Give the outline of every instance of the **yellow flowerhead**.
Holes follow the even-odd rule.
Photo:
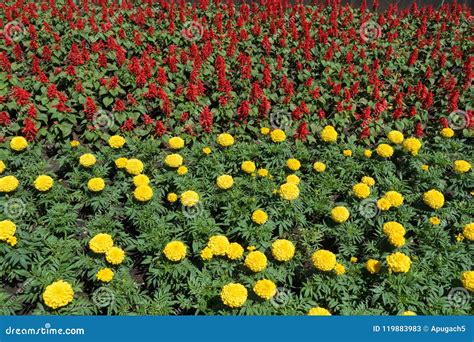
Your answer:
[[[386,257],[386,258],[389,268],[392,272],[399,273],[404,273],[408,272],[411,266],[411,258],[406,255],[400,252],[396,252]]]
[[[440,132],[441,136],[445,138],[452,138],[454,135],[454,130],[452,130],[452,129],[448,127],[449,128],[443,128]]]
[[[474,241],[474,222],[470,222],[472,223],[469,223],[464,226],[463,233],[464,237],[471,241]]]
[[[292,259],[295,253],[295,247],[293,243],[291,241],[283,239],[278,239],[272,243],[271,249],[273,257],[278,261],[283,262],[284,262],[288,261]]]
[[[284,131],[280,129],[276,129],[272,131],[271,130],[270,136],[272,141],[276,143],[280,143],[286,140],[286,135]]]
[[[222,256],[226,255],[227,252],[230,244],[228,238],[222,235],[215,235],[210,238],[207,245],[211,250],[213,254],[214,255],[218,256]]]
[[[179,166],[177,170],[177,174],[180,175],[184,175],[188,172],[188,168],[187,167],[182,165],[183,166]]]
[[[348,149],[344,149],[346,150],[343,150],[343,155],[347,157],[353,156],[352,155],[352,151]]]
[[[406,232],[405,228],[399,223],[394,221],[390,221],[383,224],[383,231],[386,236],[394,235],[395,234],[404,236]]]
[[[403,142],[404,138],[404,136],[402,132],[395,130],[391,130],[387,135],[388,138],[391,143],[396,144],[400,144]]]
[[[300,161],[294,158],[291,158],[287,160],[287,166],[290,170],[295,171],[299,170],[301,166],[301,165]]]
[[[133,184],[137,187],[141,186],[148,185],[150,181],[148,177],[147,176],[143,174],[140,174],[133,177]]]
[[[345,266],[339,263],[336,263],[335,268],[334,267],[335,272],[337,275],[341,275],[345,274],[346,271]]]
[[[390,209],[392,207],[391,203],[387,198],[383,197],[379,199],[378,199],[376,204],[378,209],[383,210],[381,211],[386,211]]]
[[[385,193],[384,198],[388,200],[393,207],[398,207],[402,205],[404,201],[404,199],[403,195],[395,191],[389,191]]]
[[[106,261],[114,265],[118,265],[122,263],[125,257],[125,253],[121,248],[117,247],[112,247],[106,252],[105,257],[106,255]]]
[[[227,133],[221,133],[217,138],[217,142],[220,146],[224,147],[228,147],[233,145],[235,141],[235,140],[233,136]]]
[[[70,146],[73,148],[75,148],[79,146],[80,144],[80,142],[76,140],[72,140],[70,143]]]
[[[183,206],[190,207],[196,205],[199,201],[200,197],[199,196],[195,191],[189,190],[184,192],[183,192],[180,197],[181,202]]]
[[[414,156],[416,156],[417,155],[419,150],[421,149],[422,145],[420,140],[416,138],[408,138],[403,142],[403,146],[405,150],[409,152]]]
[[[297,185],[299,185],[300,181],[300,179],[297,175],[293,174],[286,176],[286,181],[287,183],[291,183]]]
[[[320,162],[315,162],[313,165],[313,169],[318,172],[321,173],[325,171],[326,169],[326,165],[324,163]]]
[[[142,173],[144,168],[144,167],[143,163],[139,160],[134,158],[126,160],[128,161],[125,168],[128,173],[132,175],[138,175]]]
[[[264,270],[267,266],[267,258],[264,253],[263,253],[259,251],[253,251],[249,253],[245,259],[245,264],[248,268],[254,272],[259,272]]]
[[[440,192],[434,189],[432,189],[424,193],[423,198],[424,203],[433,209],[439,209],[443,207],[444,203],[444,195]]]
[[[178,197],[176,193],[168,193],[167,198],[167,200],[171,203],[173,203],[177,201]]]
[[[334,128],[333,126],[328,125],[324,127],[324,128],[321,132],[321,139],[326,142],[334,142],[337,140],[338,134]]]
[[[1,175],[4,171],[6,167],[5,163],[1,160],[0,161],[0,173]]]
[[[9,220],[2,220],[4,221],[0,221],[0,241],[7,241],[7,239],[11,237],[15,234],[16,230],[16,224]]]
[[[126,141],[122,136],[116,135],[114,135],[110,137],[108,141],[109,146],[115,149],[122,148]]]
[[[233,308],[237,308],[243,306],[247,298],[248,294],[247,289],[243,285],[236,283],[229,283],[222,288],[220,295],[223,304],[229,307]]]
[[[176,168],[180,167],[183,163],[183,157],[180,155],[176,153],[175,154],[171,154],[166,156],[164,162],[166,165],[167,166],[172,168]]]
[[[376,149],[377,154],[381,157],[386,158],[388,158],[392,156],[394,152],[393,148],[390,145],[386,144],[380,144]]]
[[[96,157],[92,154],[88,153],[80,156],[79,161],[80,165],[84,166],[85,167],[89,167],[93,166],[96,162]]]
[[[461,279],[463,286],[463,287],[472,292],[474,292],[474,271],[466,271],[461,274]]]
[[[44,291],[42,296],[44,301],[45,305],[53,309],[55,309],[66,306],[72,301],[74,296],[74,292],[72,287],[69,283],[62,280],[59,280],[47,286]]]
[[[88,189],[93,192],[97,192],[102,191],[105,187],[105,181],[101,178],[97,177],[89,180],[87,184]]]
[[[13,150],[18,152],[23,150],[27,148],[28,144],[27,140],[23,137],[21,136],[15,136],[17,137],[13,137],[10,142],[10,148]]]
[[[312,260],[314,267],[318,269],[319,270],[327,272],[332,270],[335,268],[336,264],[336,255],[330,251],[322,249],[317,251],[312,254]]]
[[[170,148],[175,150],[183,148],[185,144],[184,140],[180,137],[173,137],[168,140],[168,145]]]
[[[117,159],[116,158],[115,163],[116,167],[120,169],[126,168],[128,161],[128,159],[123,157],[121,157]]]
[[[47,191],[53,187],[54,181],[50,176],[45,175],[41,175],[37,177],[34,182],[34,187],[39,191],[43,192]]]
[[[226,252],[226,255],[229,259],[234,260],[238,260],[242,258],[244,251],[243,247],[238,243],[234,242],[232,243],[230,243]]]
[[[212,250],[208,247],[206,246],[200,253],[200,258],[206,261],[211,260],[213,258],[213,254]]]
[[[370,194],[370,190],[369,186],[363,183],[357,183],[359,184],[355,184],[352,189],[354,195],[358,198],[363,199],[367,198]]]
[[[338,223],[342,223],[348,220],[350,215],[349,211],[346,207],[342,206],[337,206],[331,210],[331,217],[334,222]]]
[[[297,199],[299,195],[299,189],[297,185],[290,183],[285,183],[280,186],[278,193],[279,192],[281,198],[285,200],[291,201]]]
[[[225,190],[230,189],[233,185],[234,181],[232,176],[228,175],[222,175],[218,177],[217,178],[216,183],[219,188],[223,190]]]
[[[252,221],[257,224],[260,225],[264,224],[268,219],[268,216],[265,211],[261,210],[262,209],[258,209],[254,211],[252,215]]]
[[[253,173],[256,169],[255,163],[251,161],[244,161],[241,165],[241,169],[245,172],[251,174],[249,173]]]
[[[108,283],[108,282],[112,281],[112,280],[114,276],[114,272],[112,269],[108,268],[101,268],[96,274],[96,279],[100,281]]]
[[[268,300],[272,298],[277,292],[277,288],[274,282],[270,280],[266,279],[262,279],[262,280],[257,281],[253,288],[253,291],[261,298],[265,300]]]
[[[308,314],[310,316],[329,316],[333,315],[326,309],[321,307],[316,307],[309,309]]]
[[[454,171],[458,173],[465,173],[471,170],[471,164],[468,162],[464,160],[456,160],[455,162],[454,160],[453,167]]]
[[[379,272],[381,268],[381,262],[377,260],[373,259],[369,259],[366,263],[365,268],[366,266],[367,271],[372,274],[375,274]]]
[[[362,176],[361,182],[369,186],[370,187],[374,186],[375,185],[375,181],[374,178],[368,176],[364,176],[363,178]]]
[[[202,150],[203,153],[207,155],[211,154],[212,151],[211,148],[207,147],[204,147]]]
[[[175,262],[183,260],[186,256],[187,251],[187,247],[183,242],[179,241],[172,241],[167,244],[164,249],[163,252],[166,258],[171,261]]]
[[[135,199],[141,202],[145,202],[150,200],[153,196],[153,190],[150,186],[146,185],[140,185],[135,189],[133,194]]]
[[[102,254],[106,253],[109,249],[113,247],[113,240],[111,235],[103,233],[99,233],[94,236],[89,242],[89,248],[95,253]]]
[[[370,158],[372,155],[372,151],[367,149],[365,150],[364,151],[364,155],[366,158]]]

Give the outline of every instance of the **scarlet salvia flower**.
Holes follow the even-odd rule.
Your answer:
[[[249,101],[245,100],[244,100],[238,108],[237,111],[238,116],[238,120],[242,121],[246,121],[249,115],[250,108],[250,104]]]
[[[97,111],[97,108],[94,101],[91,97],[87,97],[84,106],[84,112],[86,113],[86,117],[88,121],[92,121]]]
[[[298,127],[294,136],[295,139],[299,139],[303,141],[306,141],[307,137],[308,136],[310,132],[309,132],[307,123],[303,121],[300,124]]]
[[[37,134],[38,130],[35,123],[29,118],[27,118],[23,121],[23,125],[22,132],[23,136],[29,141],[33,141],[35,138]]]
[[[121,126],[121,130],[124,131],[132,131],[134,128],[134,120],[131,118],[130,118],[125,121],[125,123]]]
[[[421,123],[422,122],[418,122],[416,125],[415,130],[415,136],[420,137],[420,138],[423,137],[424,133],[423,131],[423,127]]]
[[[11,120],[9,115],[6,111],[2,111],[1,113],[0,111],[0,125],[5,126],[9,126],[11,124]]]
[[[212,114],[207,106],[201,111],[199,120],[202,130],[207,133],[210,133],[212,130],[213,119]]]

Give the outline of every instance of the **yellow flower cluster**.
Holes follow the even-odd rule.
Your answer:
[[[189,190],[184,192],[183,192],[180,197],[181,204],[186,207],[191,207],[195,205],[199,202],[200,197],[199,196],[195,191]]]
[[[255,172],[256,168],[256,166],[254,162],[250,161],[243,161],[241,165],[241,170],[249,174]]]
[[[266,212],[260,209],[258,209],[254,211],[252,215],[252,221],[257,224],[260,225],[264,224],[268,219],[268,216]]]
[[[98,192],[102,191],[105,187],[105,182],[102,178],[98,177],[96,177],[91,179],[90,179],[87,184],[88,189],[93,192]]]
[[[128,159],[126,164],[125,169],[127,172],[128,173],[132,175],[138,175],[142,173],[144,169],[143,161],[142,163],[139,159],[131,158],[133,159]]]
[[[444,200],[444,195],[440,192],[434,189],[432,189],[424,193],[423,198],[424,203],[431,208],[436,210],[442,208],[444,204],[445,198]]]
[[[19,185],[19,183],[18,179],[14,176],[5,176],[0,178],[0,192],[5,193],[7,193],[15,191]]]
[[[420,140],[412,137],[405,140],[404,139],[403,145],[404,149],[409,152],[414,156],[416,156],[421,148],[422,146],[422,144]]]
[[[278,192],[281,198],[285,200],[291,201],[297,199],[299,196],[299,190],[298,186],[292,183],[285,183],[280,186],[280,187]]]
[[[165,165],[172,168],[176,168],[180,167],[183,163],[183,157],[179,154],[175,153],[166,156],[164,161]]]
[[[336,141],[337,140],[338,134],[333,126],[328,125],[324,127],[320,135],[322,140],[326,142],[330,142],[331,143]]]
[[[272,298],[277,293],[277,289],[276,285],[273,281],[266,279],[261,279],[263,280],[258,280],[255,284],[253,288],[253,291],[261,298],[265,300],[268,300]]]
[[[277,261],[284,262],[288,261],[292,259],[295,253],[295,248],[294,244],[290,241],[285,239],[279,239],[275,241],[274,241],[271,246],[271,251],[273,256]]]
[[[216,183],[219,188],[223,190],[225,190],[229,189],[233,186],[234,182],[233,177],[229,175],[222,175],[217,178]]]
[[[454,130],[448,127],[444,128],[440,131],[441,136],[445,138],[452,138],[454,135]]]
[[[453,167],[454,171],[458,173],[465,173],[471,170],[471,164],[468,162],[464,160],[456,160],[455,162],[454,160]]]
[[[370,189],[368,185],[364,183],[357,183],[352,187],[352,191],[354,195],[358,198],[363,199],[367,198],[370,194]]]
[[[43,192],[47,191],[51,189],[54,183],[53,179],[49,176],[45,175],[41,175],[37,177],[34,182],[34,187],[39,191]]]
[[[300,161],[294,158],[291,158],[287,160],[287,166],[290,170],[295,171],[299,170],[301,166],[301,165]]]
[[[381,144],[376,147],[376,152],[380,157],[384,158],[388,158],[392,156],[394,152],[394,150],[390,145],[386,144]]]
[[[1,175],[4,171],[6,167],[5,163],[1,160],[0,161],[0,173]]]
[[[264,270],[267,266],[267,258],[264,253],[263,253],[259,251],[251,251],[247,256],[245,259],[245,264],[251,271],[255,272],[259,272]]]
[[[379,272],[381,268],[381,262],[375,259],[370,259],[366,262],[365,266],[368,272],[372,274],[375,274]]]
[[[89,242],[89,248],[95,253],[101,254],[105,254],[105,257],[108,262],[114,265],[117,265],[122,263],[125,257],[125,252],[120,248],[115,246],[111,235],[103,233],[99,233],[94,236]]]
[[[20,136],[15,136],[17,137],[13,137],[10,142],[10,148],[15,151],[19,152],[22,151],[28,147],[28,143],[26,139],[25,138]]]
[[[115,160],[115,164],[117,168],[122,169],[126,168],[128,161],[128,159],[124,157],[120,157]]]
[[[0,241],[4,241],[11,245],[12,247],[16,245],[17,241],[17,239],[15,235],[16,231],[16,227],[15,223],[9,220],[2,220],[4,221],[0,221]]]
[[[466,271],[461,274],[461,279],[463,286],[463,287],[472,292],[474,292],[474,271]]]
[[[313,169],[318,172],[321,173],[325,171],[326,169],[326,165],[324,163],[320,162],[315,162],[313,165]]]
[[[286,182],[289,183],[296,185],[299,185],[300,181],[301,181],[299,177],[297,175],[293,174],[286,176]]]
[[[96,274],[96,278],[100,281],[108,283],[108,282],[112,281],[112,280],[114,276],[114,272],[112,269],[108,268],[101,268]]]
[[[180,137],[173,137],[168,140],[168,146],[172,149],[177,150],[183,148],[185,144],[184,140]]]
[[[163,252],[166,258],[171,261],[176,262],[183,260],[186,256],[187,251],[187,247],[183,242],[179,241],[172,241],[168,243],[167,243],[163,250]]]
[[[315,307],[310,309],[309,308],[308,315],[311,316],[330,316],[332,315],[329,310],[326,309],[321,307]]]
[[[68,305],[73,299],[74,295],[74,291],[70,283],[66,282],[62,280],[57,280],[59,281],[54,282],[46,287],[42,295],[44,303],[50,308],[55,309]]]
[[[232,308],[237,308],[243,306],[246,300],[248,295],[247,289],[241,284],[235,283],[229,283],[224,286],[221,291],[220,296],[223,304]]]
[[[361,178],[361,182],[369,186],[370,187],[374,186],[375,185],[375,181],[374,178],[373,178],[369,176],[364,176]]]
[[[115,149],[117,149],[123,147],[126,141],[125,140],[122,136],[116,135],[114,135],[110,137],[108,141],[109,146]]]
[[[402,132],[395,130],[391,130],[387,135],[388,139],[394,144],[401,144],[404,140],[404,136]]]
[[[470,222],[472,223],[469,223],[464,226],[463,233],[464,237],[471,241],[474,241],[474,222]]]
[[[331,211],[331,217],[333,221],[337,223],[341,223],[345,222],[349,219],[350,213],[348,209],[346,207],[342,206],[335,206]]]
[[[227,133],[221,133],[217,138],[217,142],[220,146],[224,147],[228,147],[233,145],[235,141],[234,137],[231,135]]]
[[[280,143],[286,140],[286,135],[284,131],[280,129],[276,129],[272,131],[271,130],[270,136],[271,140],[276,143]]]
[[[322,249],[318,250],[312,254],[312,261],[314,266],[319,270],[327,272],[332,270],[335,268],[336,264],[336,255],[330,251]]]
[[[396,252],[386,257],[386,260],[388,265],[391,272],[400,273],[405,273],[409,271],[412,263],[410,257],[400,252]]]
[[[388,237],[389,241],[393,246],[398,248],[403,246],[404,244],[405,246],[405,237],[404,237],[406,232],[405,228],[399,223],[394,221],[390,221],[383,224],[383,230],[384,234]]]
[[[96,162],[97,161],[95,156],[92,154],[88,153],[80,156],[79,161],[80,165],[81,165],[88,168],[93,166]]]

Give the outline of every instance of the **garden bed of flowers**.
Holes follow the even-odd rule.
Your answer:
[[[413,7],[376,12],[377,6],[354,8],[335,2],[311,5],[294,5],[278,1],[244,4],[203,1],[195,3],[156,1],[7,1],[0,5],[0,183],[0,314],[95,314],[184,315],[204,314],[281,315],[434,315],[472,314],[474,215],[472,88],[472,18],[469,8],[447,3],[438,9]]]

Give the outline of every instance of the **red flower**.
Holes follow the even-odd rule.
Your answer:
[[[201,128],[202,128],[204,132],[209,133],[212,131],[213,119],[212,114],[208,107],[206,106],[202,111],[200,114],[199,123],[200,121]]]

